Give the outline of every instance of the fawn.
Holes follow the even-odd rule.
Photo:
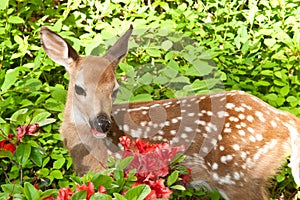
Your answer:
[[[233,91],[175,99],[112,105],[113,98],[118,89],[115,71],[118,64],[127,52],[129,39],[133,29],[132,25],[127,32],[101,57],[97,56],[82,57],[61,37],[45,27],[41,27],[41,43],[46,53],[52,60],[65,67],[70,77],[67,100],[64,112],[64,119],[60,130],[64,144],[70,153],[77,173],[81,175],[89,171],[103,170],[108,156],[120,156],[118,141],[118,136],[127,135],[134,138],[147,138],[152,141],[161,142],[168,142],[173,145],[184,145],[186,149],[186,159],[183,164],[191,168],[193,179],[193,185],[206,184],[218,189],[225,199],[267,199],[268,195],[265,190],[268,178],[276,173],[287,155],[291,155],[289,165],[296,183],[300,185],[299,173],[300,161],[300,120],[292,114],[276,109],[259,99],[249,94],[239,91]]]

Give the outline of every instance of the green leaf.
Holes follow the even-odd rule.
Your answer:
[[[139,185],[139,186],[129,189],[125,195],[125,199],[126,198],[130,200],[143,200],[151,191],[150,187],[147,185]]]
[[[98,193],[95,193],[95,194],[91,196],[90,200],[112,200],[112,197],[110,195]]]
[[[6,150],[2,149],[0,149],[0,158],[6,158],[13,159],[13,153],[12,155],[11,151]]]
[[[275,45],[277,41],[275,40],[277,39],[271,38],[266,38],[268,39],[264,39],[264,44],[269,47],[273,47],[274,43]]]
[[[138,79],[139,83],[144,85],[148,85],[152,82],[153,78],[153,76],[149,73],[147,73],[142,76],[142,77]]]
[[[31,151],[30,157],[33,162],[38,166],[41,167],[43,162],[42,161],[43,155],[41,151],[40,152],[39,148],[33,147],[32,146]]]
[[[55,161],[54,160],[53,167],[54,169],[58,169],[62,168],[65,163],[66,159],[63,157],[60,158]]]
[[[24,118],[27,116],[28,109],[26,108],[22,108],[24,109],[20,109],[15,112],[11,117],[10,120],[12,123],[15,122],[21,122],[25,120]]]
[[[161,51],[157,49],[152,48],[148,48],[147,50],[146,48],[146,52],[149,56],[154,57],[160,57],[161,55]]]
[[[16,158],[19,164],[20,164],[24,165],[28,160],[30,156],[31,150],[31,146],[28,144],[21,144],[17,146],[16,153]]]
[[[32,185],[30,183],[26,182],[25,181],[24,188],[24,192],[26,199],[31,200],[38,200],[40,197],[39,191]]]
[[[72,200],[81,200],[86,199],[87,195],[87,191],[86,190],[82,190],[80,191],[79,191],[72,195]]]
[[[173,45],[173,43],[169,40],[165,40],[167,41],[162,42],[161,46],[163,50],[168,51]]]
[[[8,6],[8,4],[9,0],[2,0],[1,4],[0,5],[0,10],[5,10]]]
[[[16,16],[15,16],[11,16],[8,18],[8,22],[14,24],[22,24],[26,22],[20,17]]]
[[[213,67],[206,62],[205,61],[197,60],[192,63],[194,65],[192,66],[186,71],[186,75],[193,76],[203,76],[207,75],[212,72],[213,68]]]
[[[180,191],[186,190],[184,186],[180,185],[176,185],[172,186],[169,188],[177,190],[182,190]]]
[[[56,179],[63,179],[63,176],[61,171],[57,170],[53,170],[52,172],[51,170],[50,176],[51,176]]]
[[[278,96],[276,94],[273,93],[269,94],[265,95],[265,96],[268,100],[275,101],[277,100]]]
[[[125,158],[120,161],[116,166],[117,169],[119,170],[123,170],[133,161],[134,157],[133,156],[129,156]]]
[[[45,168],[43,168],[41,169],[37,172],[41,177],[47,177],[49,174],[49,169]]]
[[[148,94],[139,94],[135,96],[130,99],[131,102],[138,102],[149,101],[153,100],[152,97],[152,95]]]
[[[113,182],[113,178],[109,176],[101,174],[102,173],[99,173],[94,176],[93,177],[91,181],[94,185],[96,189],[97,188],[100,186],[105,186],[103,187],[108,188],[110,187],[112,182]]]
[[[7,70],[7,71],[5,75],[4,81],[1,87],[1,90],[4,92],[9,89],[12,85],[14,85],[17,79],[17,77],[19,73],[19,69],[17,68],[13,69],[11,69]]]
[[[299,100],[297,98],[293,96],[289,96],[288,98],[287,96],[287,100],[286,98],[287,102],[291,103],[292,102],[296,102]]]
[[[185,160],[185,155],[183,154],[177,154],[173,159],[171,163],[171,165],[173,165],[183,162],[184,158]]]
[[[276,181],[279,183],[283,182],[286,178],[286,175],[284,174],[280,174],[276,176]]]
[[[290,90],[290,89],[289,85],[287,85],[283,87],[280,89],[280,94],[284,97],[288,95]]]
[[[41,121],[37,124],[39,124],[39,127],[45,126],[49,124],[51,124],[57,121],[55,120],[57,119],[51,118],[47,118],[49,119],[46,119],[42,121]]]
[[[116,199],[117,200],[127,200],[127,198],[123,197],[121,194],[117,193],[113,193],[113,194]]]
[[[269,82],[265,81],[260,81],[253,83],[257,86],[268,86],[271,84]]]
[[[43,121],[48,118],[48,117],[52,114],[46,111],[45,111],[43,112],[42,112],[33,117],[32,122],[31,120],[31,124]]]
[[[47,189],[46,191],[42,192],[41,196],[40,194],[40,199],[45,199],[47,197],[53,196],[57,196],[58,192],[58,190],[56,189]]]
[[[10,194],[15,194],[20,193],[18,194],[23,194],[24,188],[23,190],[22,186],[14,183],[10,184],[2,184],[1,187],[3,191],[4,192]]]
[[[171,173],[172,174],[168,176],[167,181],[167,186],[169,187],[173,184],[178,180],[178,175],[179,175],[178,171],[174,171]]]

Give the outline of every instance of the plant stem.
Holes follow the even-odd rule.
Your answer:
[[[23,179],[23,173],[22,164],[20,164],[20,185],[22,185]]]

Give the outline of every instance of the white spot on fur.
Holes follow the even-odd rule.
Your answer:
[[[187,113],[188,117],[194,117],[195,115],[195,113],[188,113],[188,115]]]
[[[252,134],[256,133],[255,132],[255,130],[253,128],[249,127],[247,127],[247,130]]]
[[[217,114],[218,118],[223,118],[229,116],[228,112],[224,111],[218,111]]]
[[[144,127],[145,125],[146,127],[147,121],[142,121],[141,120],[140,125]]]
[[[274,129],[275,128],[277,127],[277,123],[273,120],[271,120],[271,125]]]
[[[235,144],[232,146],[235,151],[239,151],[240,150],[240,146],[237,144]]]
[[[173,118],[172,117],[171,122],[175,124],[176,123],[178,122],[177,118]]]
[[[255,111],[255,115],[258,117],[261,122],[266,122],[266,118],[265,120],[263,113],[259,111]]]
[[[231,133],[232,129],[231,131],[231,128],[225,128],[223,132],[226,133]]]
[[[245,119],[245,115],[241,113],[237,116],[242,120]]]
[[[256,138],[258,141],[262,141],[263,140],[263,136],[260,134],[256,134]]]
[[[253,122],[254,121],[254,117],[252,115],[248,115],[246,118],[249,122]]]
[[[123,124],[123,131],[128,132],[129,131],[129,127],[126,123],[124,126]]]
[[[243,130],[238,130],[238,134],[241,136],[245,136],[245,131]]]
[[[194,130],[190,127],[186,127],[183,129],[187,132],[192,132]]]
[[[224,106],[228,109],[233,109],[235,106],[236,105],[232,103],[228,103]]]
[[[211,166],[212,170],[217,170],[218,168],[218,164],[217,163],[213,163],[212,168]]]
[[[181,136],[181,138],[185,139],[189,136],[185,133],[182,133]]]
[[[170,133],[172,135],[176,135],[177,131],[175,130],[171,130]]]
[[[225,150],[224,146],[219,146],[220,151],[224,151]]]

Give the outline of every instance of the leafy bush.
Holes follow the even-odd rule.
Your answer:
[[[116,1],[94,1],[80,0],[72,1],[38,0],[33,2],[26,0],[3,0],[0,6],[0,120],[1,139],[6,149],[13,150],[11,144],[16,146],[15,156],[6,151],[0,151],[0,179],[1,185],[11,185],[0,188],[6,195],[15,190],[27,195],[29,191],[35,191],[31,185],[37,184],[43,190],[51,188],[75,187],[74,173],[71,168],[72,162],[62,144],[58,131],[62,118],[62,112],[66,98],[66,87],[68,80],[63,67],[57,65],[48,58],[40,46],[39,32],[41,25],[50,26],[52,30],[58,32],[72,44],[74,48],[83,54],[99,55],[103,53],[130,24],[134,25],[129,54],[117,70],[117,76],[122,84],[116,102],[152,100],[185,96],[222,90],[241,89],[257,96],[274,106],[300,116],[299,102],[299,67],[298,63],[300,47],[299,26],[300,14],[299,1],[221,1],[130,1],[126,0]],[[275,179],[275,187],[271,192],[274,197],[279,196],[283,193],[287,196],[294,196],[296,190],[289,171],[286,166]],[[41,134],[37,136],[25,136],[22,142],[17,140],[16,127],[35,123],[39,125]],[[77,183],[87,183],[84,178]]]

